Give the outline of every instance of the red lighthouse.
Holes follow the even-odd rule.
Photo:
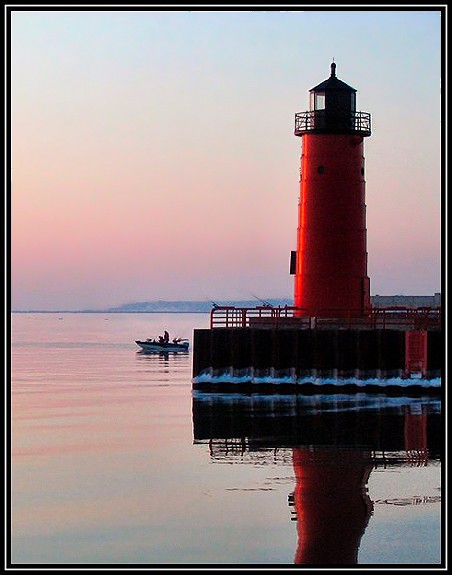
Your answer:
[[[364,137],[371,136],[370,114],[356,111],[356,90],[336,77],[336,65],[333,61],[330,77],[310,90],[310,110],[295,115],[295,135],[302,137],[302,148],[300,178],[299,214],[296,252],[292,253],[291,272],[295,274],[294,305],[302,310],[301,315],[330,317],[357,316],[366,315],[370,308],[370,281],[367,275],[367,255],[364,148]]]

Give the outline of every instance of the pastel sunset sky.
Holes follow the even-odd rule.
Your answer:
[[[131,302],[163,299],[208,300],[293,297],[293,277],[289,273],[290,251],[296,249],[301,139],[293,136],[295,113],[309,110],[308,90],[328,78],[333,57],[338,78],[357,89],[357,110],[372,114],[372,136],[365,139],[368,269],[372,295],[430,295],[441,290],[441,16],[439,9],[272,10],[185,10],[102,8],[90,11],[74,8],[34,9],[11,12],[11,286],[12,310],[62,310],[103,309]]]

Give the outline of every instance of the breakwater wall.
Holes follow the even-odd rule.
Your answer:
[[[443,346],[442,331],[437,329],[418,332],[394,329],[326,329],[270,328],[219,328],[194,330],[193,388],[203,388],[209,379],[223,378],[224,382],[238,380],[245,383],[267,378],[267,381],[280,379],[294,383],[311,378],[372,379],[419,377],[430,379],[441,377],[443,356]],[[423,363],[420,369],[408,370],[410,347],[407,343],[413,333],[421,333],[424,342]]]

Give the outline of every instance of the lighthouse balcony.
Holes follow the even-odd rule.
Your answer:
[[[295,128],[294,133],[297,137],[307,133],[321,133],[354,134],[366,137],[371,135],[371,113],[346,110],[327,110],[323,109],[298,113],[295,116]]]

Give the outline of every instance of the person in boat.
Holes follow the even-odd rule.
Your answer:
[[[162,344],[164,343],[164,336],[161,336],[160,334],[159,339],[159,343]]]
[[[165,330],[164,333],[163,339],[164,343],[168,343],[169,341],[169,335],[168,331]]]

